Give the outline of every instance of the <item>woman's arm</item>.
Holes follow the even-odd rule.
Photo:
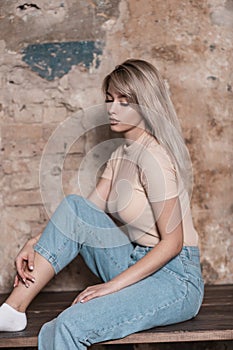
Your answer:
[[[163,203],[152,203],[152,206],[155,216],[158,217],[157,222],[158,229],[161,237],[160,242],[156,246],[134,265],[113,279],[112,282],[117,284],[120,288],[125,287],[138,281],[148,276],[158,270],[174,257],[179,254],[183,246],[183,231],[180,205],[178,197],[164,201]]]
[[[106,283],[101,284],[89,287],[79,294],[73,303],[81,302],[85,302],[97,297],[112,293],[137,282],[157,271],[181,251],[183,244],[183,237],[182,218],[179,198],[177,197],[158,203],[151,203],[155,217],[157,220],[157,224],[161,239],[159,243],[141,259],[133,265]]]

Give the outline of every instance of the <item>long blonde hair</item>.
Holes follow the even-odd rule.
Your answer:
[[[143,60],[135,59],[129,59],[116,67],[111,73],[106,76],[103,82],[102,89],[105,94],[108,90],[110,83],[112,88],[121,94],[127,97],[129,104],[137,105],[145,121],[147,129],[168,152],[175,165],[176,169],[179,173],[185,188],[191,197],[192,185],[192,167],[189,153],[182,135],[182,130],[174,107],[169,95],[169,92],[158,70],[151,64]]]

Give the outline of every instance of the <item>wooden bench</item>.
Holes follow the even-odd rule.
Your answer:
[[[189,321],[173,325],[160,327],[137,333],[128,336],[122,339],[106,342],[101,344],[131,344],[179,342],[207,341],[214,340],[228,340],[233,341],[233,285],[213,285],[205,287],[205,295],[202,307],[197,317]],[[50,320],[55,317],[68,306],[77,294],[77,292],[41,292],[33,302],[28,310],[28,326],[25,331],[8,333],[4,332],[0,333],[0,348],[24,348],[37,346],[37,336],[42,324]],[[6,296],[0,294],[0,303],[2,303]]]

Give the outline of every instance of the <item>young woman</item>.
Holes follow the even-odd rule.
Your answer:
[[[51,278],[74,259],[80,253],[91,270],[102,279],[102,283],[87,288],[76,297],[71,306],[54,319],[43,326],[39,334],[39,349],[74,349],[82,350],[94,343],[123,337],[129,334],[154,327],[188,320],[197,314],[202,303],[204,287],[200,267],[197,232],[194,228],[189,203],[189,195],[191,179],[188,154],[177,118],[165,84],[156,68],[146,61],[129,59],[115,68],[104,80],[103,88],[106,98],[106,105],[111,130],[123,135],[125,142],[113,152],[95,189],[87,199],[76,195],[69,195],[60,204],[42,234],[28,241],[17,257],[16,262],[18,274],[15,280],[15,287],[0,309],[0,331],[18,331],[24,329],[27,323],[25,311],[32,300]]]

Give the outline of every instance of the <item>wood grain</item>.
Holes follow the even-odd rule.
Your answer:
[[[216,285],[208,286],[205,286],[205,294],[202,306],[198,316],[191,320],[173,325],[154,328],[146,331],[136,333],[128,336],[122,339],[105,342],[101,344],[124,344],[149,343],[172,342],[188,342],[197,341],[220,340],[233,340],[233,285]],[[26,330],[21,332],[13,332],[9,333],[5,332],[0,332],[0,348],[37,347],[37,336],[42,325],[55,317],[62,311],[69,306],[71,302],[77,294],[77,292],[45,292],[39,294],[30,306],[27,313],[28,317],[28,326]],[[0,305],[5,299],[7,295],[0,295]]]

